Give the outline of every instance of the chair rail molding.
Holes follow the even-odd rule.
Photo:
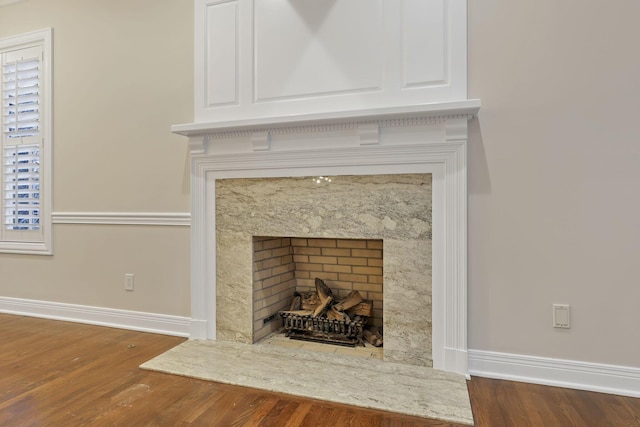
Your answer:
[[[51,221],[55,224],[88,224],[111,225],[132,225],[155,226],[190,226],[191,218],[190,213],[185,213],[139,212],[53,212]]]

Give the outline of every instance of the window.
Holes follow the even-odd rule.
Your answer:
[[[0,233],[0,252],[51,254],[51,155],[52,151],[51,106],[51,29],[0,39],[0,98],[2,103],[1,142],[0,160],[2,165],[0,176],[1,188]]]

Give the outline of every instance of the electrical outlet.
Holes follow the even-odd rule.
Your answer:
[[[133,291],[134,289],[134,274],[125,274],[125,290],[128,291]]]
[[[553,327],[556,328],[566,328],[566,329],[570,328],[570,306],[567,304],[553,304]]]

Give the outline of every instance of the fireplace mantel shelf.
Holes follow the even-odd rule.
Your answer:
[[[330,113],[306,114],[222,122],[179,124],[171,126],[171,132],[189,137],[228,132],[245,132],[268,131],[276,129],[304,126],[312,126],[356,122],[361,123],[417,117],[462,117],[473,118],[478,114],[481,104],[479,99],[434,103],[374,109],[328,112]]]

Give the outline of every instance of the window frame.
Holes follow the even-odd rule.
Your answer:
[[[38,47],[42,49],[40,84],[40,93],[39,134],[41,139],[40,156],[40,170],[39,174],[40,194],[39,199],[41,204],[39,221],[41,230],[37,232],[26,232],[21,234],[18,239],[14,233],[5,230],[4,221],[0,230],[0,253],[34,254],[39,255],[52,255],[52,190],[53,142],[52,119],[52,29],[49,28],[7,37],[0,38],[0,56],[8,52],[33,47]],[[4,174],[0,174],[0,182],[2,191],[4,194]],[[0,115],[0,124],[4,127],[4,121]],[[0,212],[0,216],[4,219],[4,212]]]

